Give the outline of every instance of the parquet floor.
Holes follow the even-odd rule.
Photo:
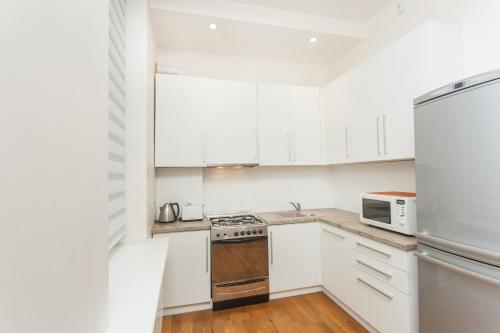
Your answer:
[[[189,333],[193,332],[208,333],[297,333],[324,333],[328,332],[339,333],[367,333],[365,329],[323,293],[305,295],[275,300],[266,303],[247,306],[218,311],[209,310],[164,317],[162,333]]]

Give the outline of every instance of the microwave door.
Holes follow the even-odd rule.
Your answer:
[[[362,201],[362,210],[363,218],[385,224],[390,225],[391,223],[391,204],[389,201],[377,200],[373,199],[363,198]]]

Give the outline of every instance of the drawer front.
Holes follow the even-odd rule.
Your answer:
[[[387,264],[400,269],[406,272],[410,271],[408,258],[409,252],[403,251],[387,245],[356,235],[352,238],[351,247],[356,251],[362,253]]]
[[[372,277],[364,272],[356,268],[353,270],[352,287],[352,309],[359,315],[380,332],[387,333],[407,333],[411,332],[410,314],[410,303],[409,296]]]
[[[386,283],[395,288],[408,295],[410,294],[409,281],[409,275],[408,273],[389,265],[357,251],[353,251],[354,254],[351,260],[352,265],[360,270],[381,281]]]

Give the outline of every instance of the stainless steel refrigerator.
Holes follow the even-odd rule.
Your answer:
[[[460,81],[432,92],[415,100],[415,124],[418,250],[419,318],[420,333],[500,333],[500,71],[495,71]]]

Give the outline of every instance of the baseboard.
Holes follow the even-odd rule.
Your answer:
[[[283,298],[302,295],[311,293],[320,292],[324,289],[320,286],[315,286],[311,287],[297,289],[279,292],[271,293],[270,296],[270,300]]]
[[[371,333],[379,333],[379,331],[377,330],[372,326],[356,313],[353,310],[324,288],[320,287],[324,294],[326,295],[334,302],[345,311],[352,317],[367,330]]]
[[[203,303],[188,305],[175,307],[165,308],[162,311],[162,316],[165,316],[178,314],[192,312],[200,311],[205,310],[212,309],[212,302],[205,302],[207,303]]]

